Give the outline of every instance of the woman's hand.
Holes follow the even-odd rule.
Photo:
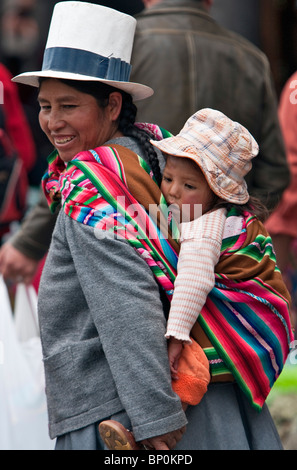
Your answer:
[[[172,450],[181,439],[186,429],[186,427],[185,426],[177,430],[158,436],[154,437],[141,441],[141,444],[145,446],[148,450]]]
[[[29,258],[21,253],[20,251],[15,248],[8,242],[1,247],[0,252],[0,271],[3,276],[5,280],[14,282],[16,283],[21,282],[26,284],[30,284],[33,279],[38,267],[39,261]]]

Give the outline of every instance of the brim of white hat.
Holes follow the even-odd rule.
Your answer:
[[[39,87],[39,78],[49,78],[64,79],[80,81],[96,81],[104,83],[124,91],[132,96],[133,101],[138,101],[152,96],[154,92],[153,89],[145,85],[140,84],[132,82],[128,82],[108,80],[90,76],[72,73],[68,73],[57,71],[45,70],[47,71],[26,72],[18,75],[13,78],[12,81],[18,83],[35,87]]]
[[[209,168],[203,155],[199,156],[198,152],[184,151],[178,149],[179,144],[183,147],[187,146],[190,148],[189,142],[181,136],[172,136],[160,141],[149,140],[151,143],[165,154],[175,156],[173,157],[189,158],[199,166],[207,181],[209,186],[216,195],[222,199],[237,204],[245,204],[249,199],[249,194],[247,188],[246,182],[244,181],[240,184],[234,182],[238,188],[241,187],[241,194],[235,194],[223,188],[217,184],[218,176],[219,176],[215,168]],[[205,150],[203,154],[207,154],[207,150]]]

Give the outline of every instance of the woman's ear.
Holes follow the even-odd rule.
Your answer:
[[[109,96],[109,101],[108,106],[110,114],[111,119],[112,121],[116,121],[119,117],[122,107],[122,94],[119,92],[114,91],[116,92],[112,92]]]

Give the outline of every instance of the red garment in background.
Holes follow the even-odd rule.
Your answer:
[[[39,285],[42,272],[46,258],[46,255],[40,262],[34,278],[32,282],[32,284],[38,294]]]
[[[12,145],[17,152],[18,156],[23,163],[23,167],[22,172],[27,181],[28,174],[33,167],[36,161],[36,150],[31,129],[27,120],[23,106],[18,93],[17,85],[11,81],[12,77],[11,73],[4,65],[0,63],[0,97],[5,123],[5,130],[10,139]],[[0,240],[9,230],[9,225],[3,225],[0,229]]]
[[[265,225],[268,232],[272,235],[282,234],[297,238],[297,71],[287,82],[284,87],[281,95],[279,107],[279,119],[285,143],[288,161],[291,173],[291,182],[289,186],[284,192],[280,202],[268,220]]]
[[[4,98],[3,109],[4,107],[6,130],[12,141],[18,153],[24,164],[24,167],[28,173],[34,166],[36,159],[36,150],[30,127],[19,97],[17,85],[11,81],[12,75],[4,65],[0,63],[0,78],[3,94],[1,94]]]

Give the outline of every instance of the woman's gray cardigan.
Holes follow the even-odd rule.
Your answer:
[[[165,320],[158,286],[150,269],[147,265],[127,242],[97,231],[70,218],[61,209],[56,225],[40,284],[38,307],[45,368],[50,434],[52,438],[94,423],[122,410],[126,411],[131,421],[135,438],[139,440],[169,432],[186,424],[186,420],[179,398],[172,392],[165,337]],[[130,139],[124,138],[125,146],[129,140],[132,147]]]

